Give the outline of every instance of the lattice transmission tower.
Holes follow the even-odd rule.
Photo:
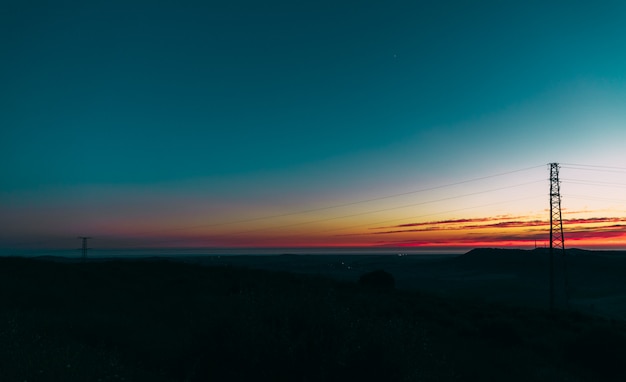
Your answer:
[[[567,307],[569,301],[568,290],[568,283],[565,250],[565,245],[563,231],[563,225],[561,207],[561,199],[559,173],[559,163],[550,163],[550,244],[549,248],[550,264],[550,309],[553,310],[555,306],[555,254],[559,252],[563,266],[563,274],[565,303]]]
[[[82,249],[82,255],[81,257],[83,262],[85,262],[87,258],[88,247],[87,242],[88,239],[91,239],[91,237],[78,237],[82,242],[82,246],[81,251]]]

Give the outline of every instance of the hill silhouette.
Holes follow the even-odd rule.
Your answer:
[[[0,323],[0,373],[3,380],[62,381],[204,381],[208,380],[311,381],[379,380],[394,381],[529,381],[609,381],[626,379],[621,363],[626,347],[626,327],[622,321],[558,311],[552,314],[542,309],[501,304],[422,291],[372,288],[319,276],[252,269],[235,266],[202,266],[167,260],[135,261],[102,261],[83,264],[54,262],[38,259],[2,258],[0,262]],[[495,254],[479,250],[462,259],[421,262],[423,268],[432,268],[475,257],[472,261]],[[380,265],[384,260],[370,257],[359,261]]]

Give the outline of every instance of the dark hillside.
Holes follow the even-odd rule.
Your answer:
[[[478,249],[474,249],[462,255],[450,260],[450,262],[458,266],[462,266],[480,268],[502,269],[504,267],[508,267],[516,269],[540,266],[544,264],[548,264],[547,252],[540,250],[531,251],[525,250],[506,249],[506,250],[494,248],[482,248]]]
[[[626,353],[626,329],[623,322],[565,313],[548,314],[545,310],[503,306],[492,303],[469,302],[458,298],[440,298],[428,293],[375,288],[308,275],[225,267],[207,267],[168,261],[117,261],[86,263],[62,263],[31,259],[1,258],[0,267],[0,380],[5,381],[294,381],[598,381],[620,381],[626,378],[621,362]]]

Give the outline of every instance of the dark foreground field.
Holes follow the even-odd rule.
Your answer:
[[[161,260],[92,262],[87,264],[54,262],[38,259],[0,258],[0,381],[511,381],[626,381],[626,371],[621,364],[626,356],[626,326],[623,321],[563,312],[551,314],[542,308],[507,306],[479,298],[455,297],[448,293],[424,292],[370,287],[315,275],[247,269],[231,265],[206,266]],[[463,258],[456,258],[458,269],[463,269]],[[396,281],[399,286],[408,281],[402,276]],[[442,266],[434,263],[424,268]]]

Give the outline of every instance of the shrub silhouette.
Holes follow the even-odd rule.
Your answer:
[[[395,286],[395,280],[392,274],[383,270],[377,270],[363,274],[359,279],[359,284],[368,287],[382,289],[393,289]]]

